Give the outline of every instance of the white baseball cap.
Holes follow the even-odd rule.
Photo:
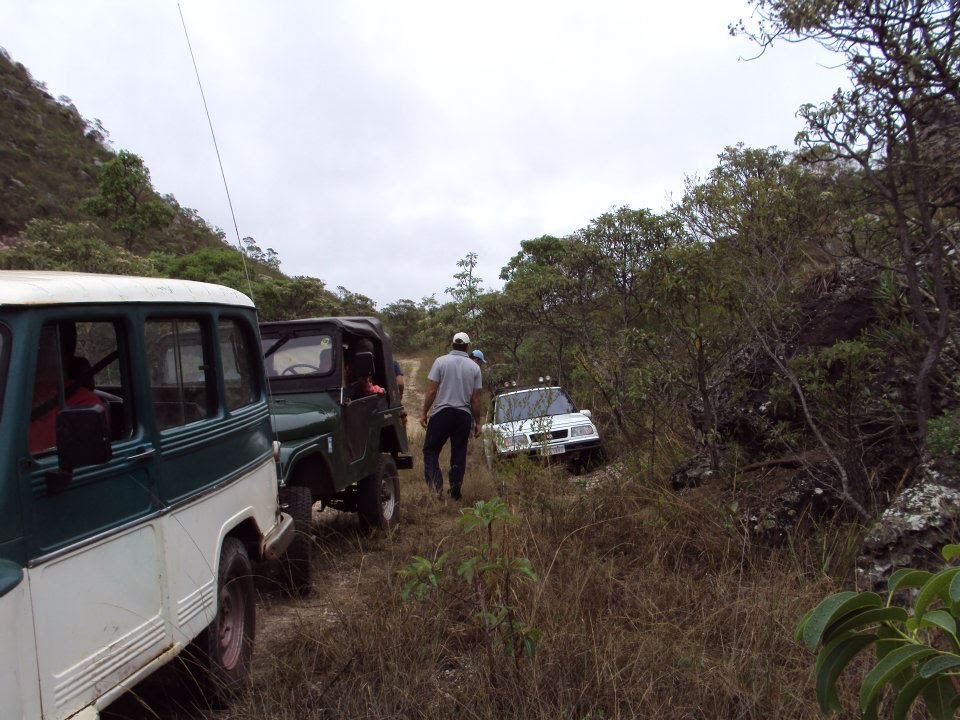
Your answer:
[[[470,339],[467,333],[463,332],[457,332],[453,337],[453,344],[470,345]]]

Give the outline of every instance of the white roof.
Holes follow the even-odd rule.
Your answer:
[[[203,303],[253,307],[253,302],[246,295],[230,288],[214,284],[183,280],[53,271],[0,271],[0,306],[114,303],[120,302],[139,303]]]

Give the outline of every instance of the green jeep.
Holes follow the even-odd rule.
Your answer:
[[[261,338],[275,438],[280,442],[279,476],[281,503],[294,518],[298,532],[288,552],[288,569],[293,588],[303,594],[309,590],[311,542],[309,533],[313,503],[358,514],[362,528],[389,530],[398,523],[400,494],[397,469],[412,468],[389,338],[378,319],[363,317],[339,317],[260,323]]]

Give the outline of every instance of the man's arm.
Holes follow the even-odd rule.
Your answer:
[[[439,382],[428,380],[429,386],[425,394],[420,422],[423,427],[427,426],[428,413],[434,402],[439,388]]]
[[[471,396],[471,406],[474,422],[474,436],[479,437],[481,429],[482,420],[481,405],[481,393],[480,389],[474,389]]]

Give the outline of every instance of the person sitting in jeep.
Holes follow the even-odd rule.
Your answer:
[[[56,447],[56,419],[62,407],[100,407],[106,409],[105,403],[78,378],[67,375],[62,404],[60,394],[60,366],[58,361],[63,355],[69,372],[69,362],[73,357],[76,341],[76,332],[71,323],[70,329],[56,325],[46,325],[41,329],[34,387],[32,409],[28,432],[29,451],[34,454]],[[70,341],[72,329],[72,347]]]
[[[383,387],[374,383],[371,375],[366,375],[356,378],[352,378],[352,371],[353,363],[357,355],[364,352],[374,354],[374,345],[369,339],[360,338],[351,349],[348,345],[344,352],[347,361],[344,365],[344,378],[345,386],[349,388],[347,395],[352,400],[376,394],[385,395],[386,391]]]

